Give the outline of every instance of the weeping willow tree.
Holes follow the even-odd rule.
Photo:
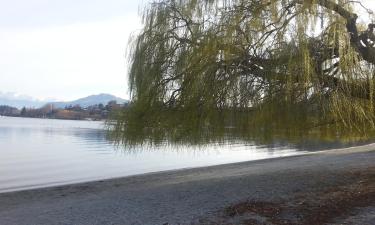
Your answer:
[[[281,133],[285,136],[301,138],[305,135],[315,135],[329,137],[351,135],[355,132],[364,133],[372,132],[375,126],[374,92],[375,38],[373,31],[375,24],[361,24],[356,12],[366,11],[360,14],[371,21],[372,12],[359,1],[338,0],[161,0],[149,5],[143,12],[143,29],[132,41],[129,53],[131,65],[129,77],[132,102],[129,108],[120,112],[111,123],[113,136],[118,140],[131,140],[137,142],[147,139],[156,140],[214,140],[218,137],[230,136],[240,138],[249,137],[254,138],[259,132],[264,140],[271,139]]]

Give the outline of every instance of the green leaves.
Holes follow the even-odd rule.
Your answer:
[[[203,1],[191,0],[160,0],[144,10],[144,28],[132,44],[130,55],[131,67],[129,73],[129,79],[133,100],[131,108],[116,118],[115,132],[131,135],[135,130],[140,131],[166,132],[165,137],[171,137],[178,133],[175,128],[182,132],[187,131],[215,133],[227,127],[239,126],[241,131],[250,130],[256,126],[264,126],[272,119],[264,116],[271,107],[275,111],[272,115],[278,114],[290,117],[280,109],[285,106],[305,114],[301,123],[312,127],[333,121],[358,130],[374,126],[374,109],[366,105],[373,105],[372,84],[374,71],[372,63],[364,60],[362,51],[358,46],[359,42],[354,40],[355,36],[347,24],[353,19],[352,2],[341,0],[312,0],[308,1],[292,0],[233,0],[229,1],[207,0]],[[350,113],[346,113],[348,106]]]

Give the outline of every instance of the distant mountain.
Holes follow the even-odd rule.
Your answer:
[[[62,102],[53,102],[41,101],[25,95],[18,95],[14,93],[6,93],[0,92],[0,105],[4,105],[20,109],[24,107],[29,108],[39,108],[47,104],[53,104],[57,108],[65,108],[65,106],[73,105],[79,105],[82,107],[87,107],[91,105],[101,104],[106,105],[110,101],[114,100],[118,103],[122,104],[128,102],[127,100],[108,94],[103,94],[93,95],[83,98],[72,101]]]
[[[31,97],[23,95],[18,95],[14,93],[4,93],[0,92],[0,105],[8,105],[6,106],[14,107],[20,109],[23,107],[30,108],[38,108],[46,104],[46,102],[37,100]]]
[[[101,104],[105,105],[109,102],[111,101],[115,101],[120,104],[123,104],[128,102],[127,100],[108,94],[100,94],[96,95],[92,95],[72,101],[66,102],[51,102],[47,104],[51,104],[56,108],[64,108],[71,105],[73,106],[75,105],[79,105],[82,107],[86,107],[94,105]]]

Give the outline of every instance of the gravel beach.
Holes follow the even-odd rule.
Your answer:
[[[129,177],[48,188],[14,192],[0,194],[0,225],[16,225],[109,224],[150,225],[201,224],[375,224],[375,144],[357,147],[317,152],[304,155],[216,166],[154,173]]]

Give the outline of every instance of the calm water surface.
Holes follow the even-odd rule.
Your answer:
[[[305,152],[289,148],[276,149],[248,144],[214,144],[204,147],[153,147],[140,147],[132,149],[117,148],[106,139],[103,122],[38,119],[0,117],[0,192],[19,190],[96,180],[167,170],[205,166],[277,157],[300,154]]]

